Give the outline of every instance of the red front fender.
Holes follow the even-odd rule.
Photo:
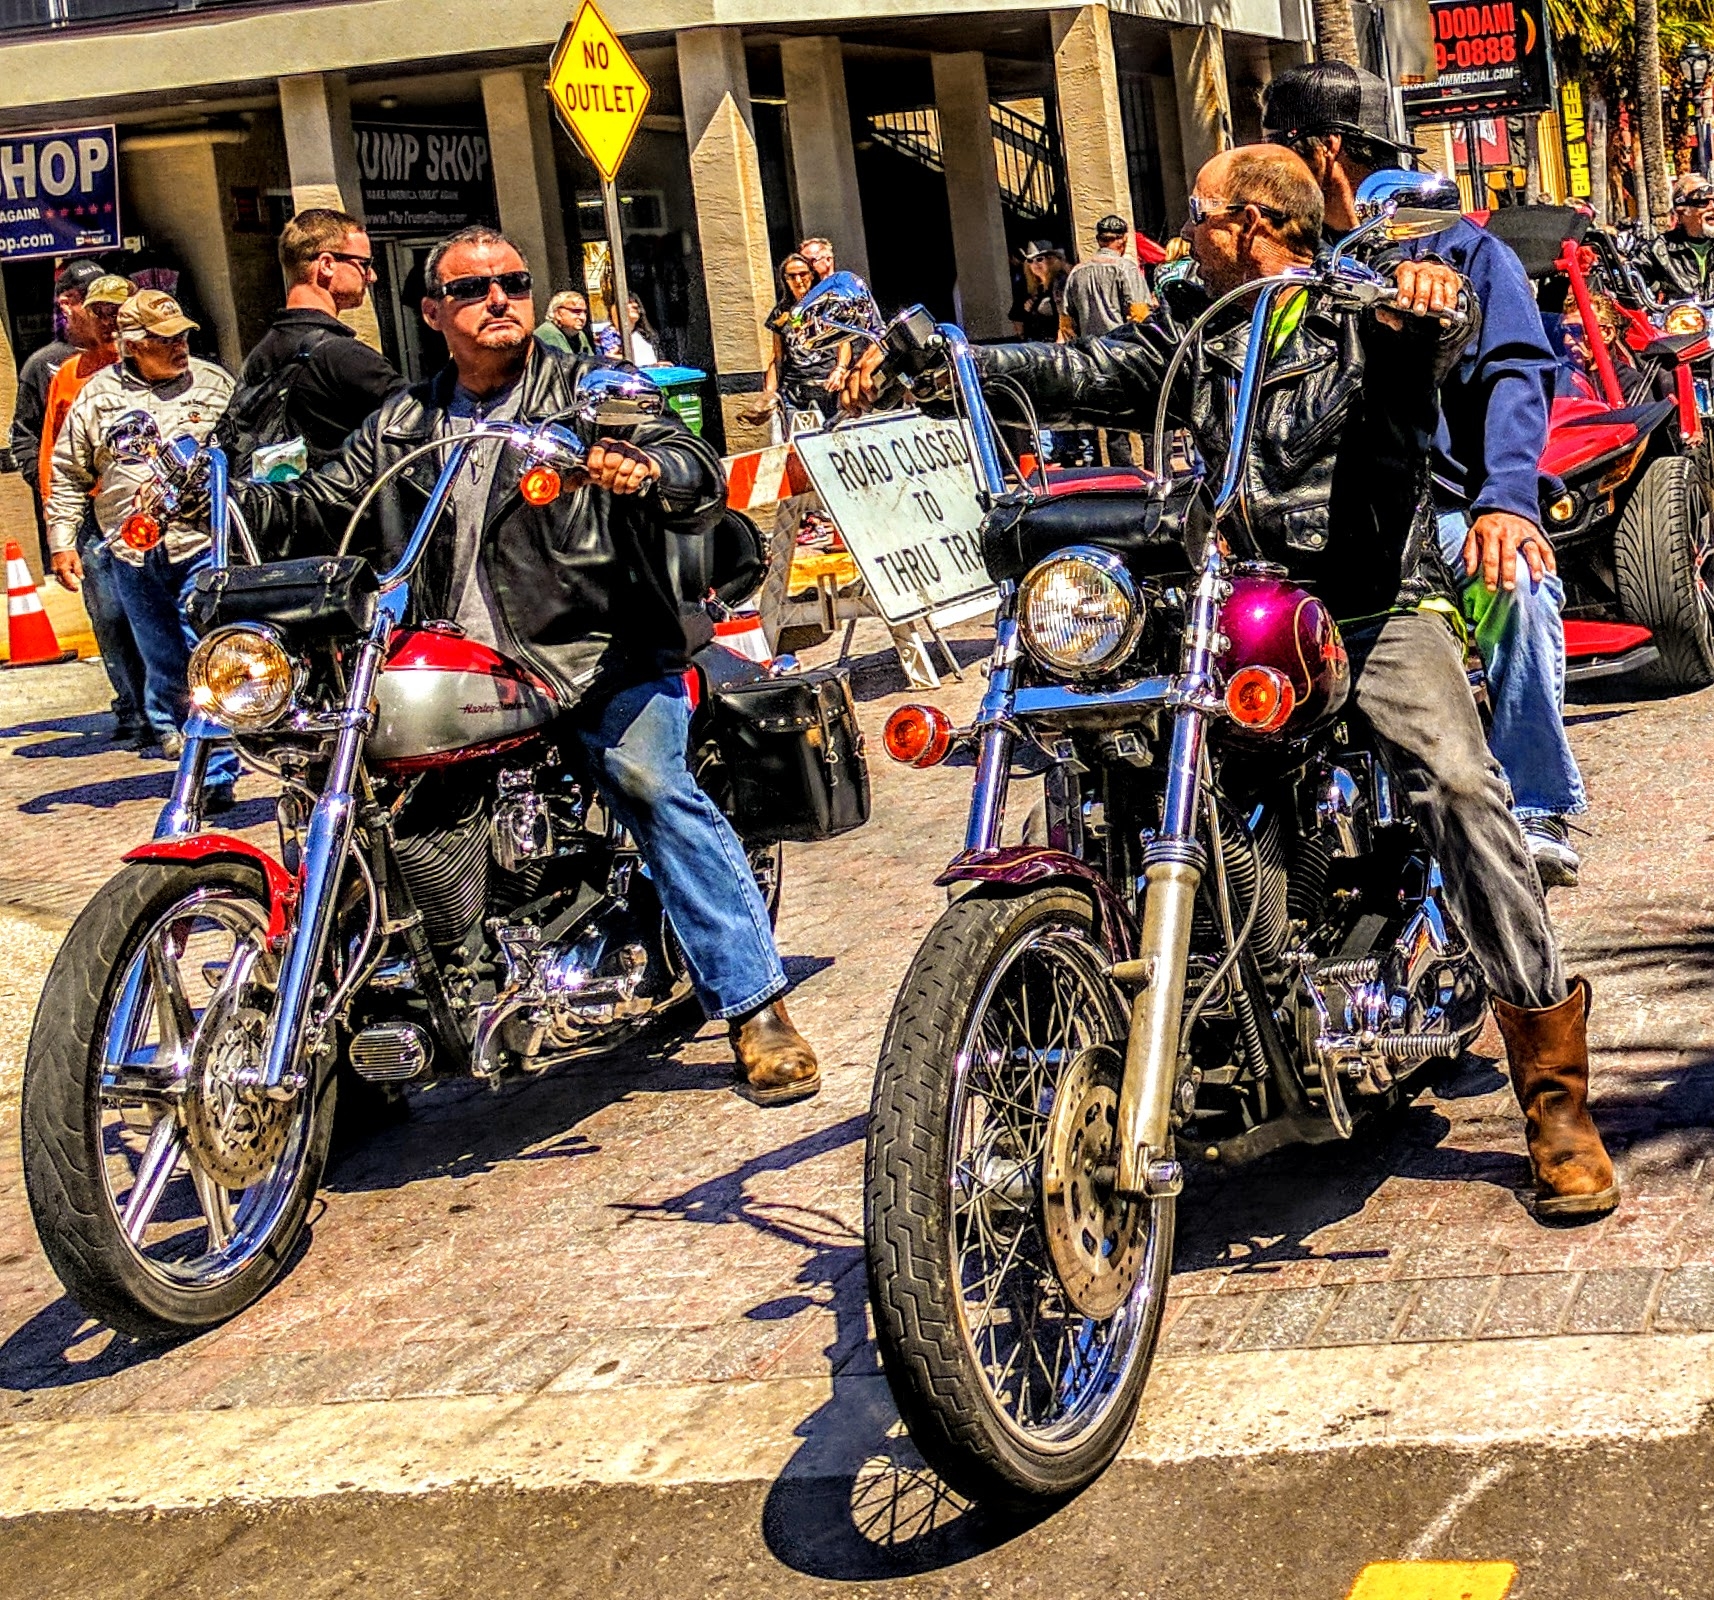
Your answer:
[[[1016,888],[1037,887],[1055,881],[1069,883],[1091,894],[1096,906],[1098,930],[1106,936],[1117,960],[1132,960],[1137,950],[1137,930],[1129,909],[1107,881],[1088,864],[1064,852],[1042,847],[1022,845],[983,851],[965,851],[953,859],[935,882],[942,887],[957,882],[981,882]]]
[[[269,920],[267,932],[270,942],[282,939],[288,933],[298,897],[298,885],[279,862],[255,844],[236,836],[219,833],[202,833],[183,839],[155,841],[128,852],[123,858],[126,862],[169,861],[240,860],[256,865],[262,870],[268,900]]]

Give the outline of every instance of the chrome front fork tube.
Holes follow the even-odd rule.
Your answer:
[[[1204,702],[1212,688],[1214,660],[1224,646],[1218,634],[1219,608],[1229,590],[1218,553],[1211,551],[1194,598],[1186,637],[1185,670],[1179,682],[1185,701],[1174,715],[1161,829],[1144,849],[1144,908],[1137,960],[1116,965],[1114,976],[1138,989],[1133,1003],[1118,1111],[1117,1189],[1128,1196],[1157,1197],[1176,1194],[1182,1185],[1182,1169],[1174,1157],[1170,1116],[1178,1075],[1184,992],[1195,903],[1206,864],[1206,852],[1196,833],[1207,714]]]
[[[156,841],[185,838],[200,831],[202,824],[202,793],[212,746],[219,737],[202,732],[203,720],[193,713],[187,722],[184,746],[175,775],[172,793],[157,821],[153,836]]]
[[[258,1086],[270,1095],[289,1096],[306,1087],[307,1078],[301,1069],[314,986],[332,926],[357,812],[355,785],[359,759],[373,720],[372,706],[377,676],[391,635],[391,617],[384,611],[369,639],[360,645],[326,783],[310,815],[305,834],[298,920],[283,965],[267,1051]]]
[[[993,850],[999,846],[1015,736],[1005,722],[1011,711],[1013,683],[1019,648],[1016,622],[1011,613],[1009,592],[1004,593],[996,625],[996,641],[989,665],[989,683],[976,721],[983,730],[978,744],[977,767],[964,846],[966,852]]]

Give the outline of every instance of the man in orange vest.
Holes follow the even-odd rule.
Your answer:
[[[134,291],[127,278],[106,273],[81,286],[78,296],[60,296],[66,314],[68,340],[75,350],[54,371],[45,391],[35,478],[43,505],[50,497],[53,449],[72,403],[89,379],[118,360],[117,313]],[[114,691],[115,741],[128,744],[149,743],[150,733],[143,711],[143,665],[111,571],[111,556],[92,515],[87,513],[77,541],[84,601],[102,661]],[[80,585],[69,561],[57,556],[51,558],[52,575],[65,588],[76,590]]]

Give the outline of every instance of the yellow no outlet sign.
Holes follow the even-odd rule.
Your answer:
[[[614,182],[620,164],[644,114],[650,95],[650,86],[593,0],[584,0],[555,48],[546,87],[564,122],[608,183]]]

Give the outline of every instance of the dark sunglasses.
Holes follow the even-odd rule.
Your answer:
[[[322,252],[335,260],[356,266],[369,275],[376,275],[372,256],[330,251]]]
[[[1277,223],[1283,223],[1289,217],[1287,212],[1257,202],[1241,200],[1225,201],[1210,201],[1193,194],[1188,198],[1189,216],[1192,223],[1199,225],[1213,217],[1237,213],[1252,207],[1264,216]]]
[[[1714,205],[1714,195],[1699,195],[1687,197],[1675,203],[1675,209],[1682,210],[1705,210]]]
[[[488,299],[493,285],[498,285],[504,295],[512,299],[521,298],[531,293],[532,277],[528,269],[492,275],[474,275],[455,278],[444,283],[440,291],[441,297],[448,300],[467,302]]]

